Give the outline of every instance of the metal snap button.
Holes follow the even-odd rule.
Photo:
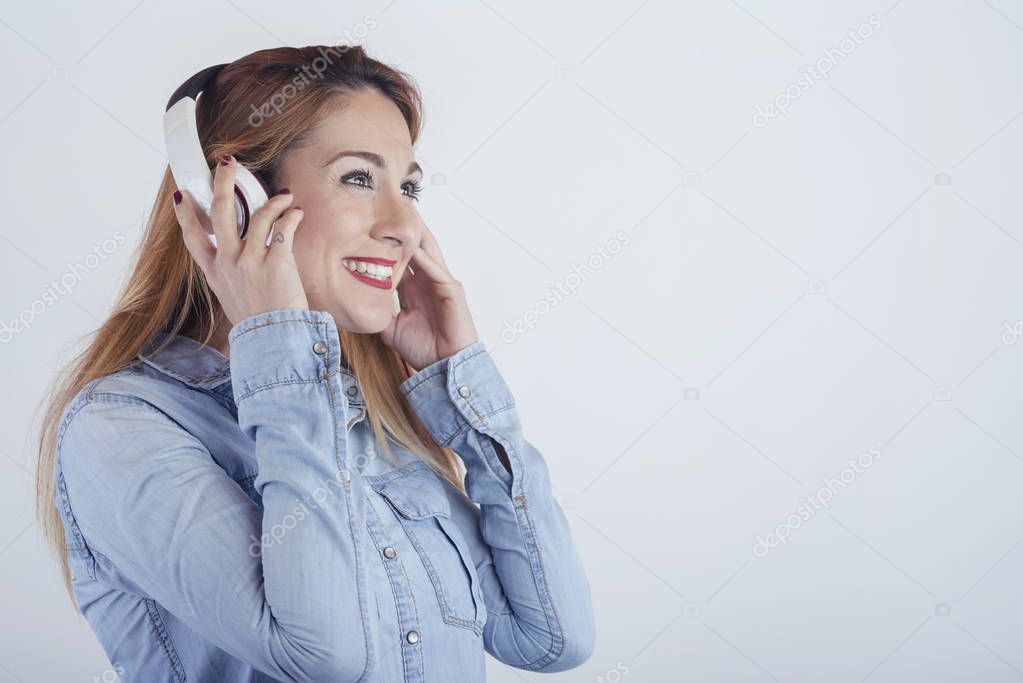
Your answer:
[[[358,393],[358,389],[356,386],[352,386],[347,389],[347,394],[350,396],[355,397]]]
[[[326,343],[322,341],[317,341],[312,347],[314,352],[319,355],[322,355],[326,353],[328,349],[328,347]]]
[[[471,393],[469,387],[465,386],[461,386],[458,389],[458,394],[464,398],[468,398]]]
[[[383,555],[388,559],[394,559],[397,554],[395,548],[388,546],[383,549]]]
[[[419,632],[412,630],[407,633],[406,638],[408,642],[413,644],[418,642],[420,638]]]

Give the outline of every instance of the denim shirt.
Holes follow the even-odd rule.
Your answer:
[[[159,354],[140,353],[137,363],[89,383],[68,406],[59,426],[56,502],[63,518],[75,598],[123,681],[479,681],[485,680],[485,652],[513,668],[552,673],[578,666],[590,656],[596,635],[590,588],[564,513],[554,500],[544,457],[525,439],[513,397],[481,340],[424,368],[399,386],[435,441],[456,451],[465,464],[467,497],[438,476],[426,463],[392,440],[397,466],[377,450],[359,384],[341,361],[339,334],[330,313],[295,309],[265,312],[240,321],[229,331],[230,357],[179,334]],[[511,472],[500,461],[494,442],[503,445]]]

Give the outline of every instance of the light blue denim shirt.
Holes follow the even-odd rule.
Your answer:
[[[341,361],[337,326],[329,313],[296,309],[266,312],[241,321],[229,331],[230,357],[181,335],[158,354],[140,353],[138,363],[89,383],[68,406],[59,427],[56,502],[63,518],[76,598],[112,664],[124,681],[424,681],[442,683],[485,680],[484,652],[515,668],[552,673],[578,666],[590,656],[596,635],[590,588],[564,513],[553,498],[544,457],[525,438],[511,393],[481,340],[420,370],[399,386],[437,443],[455,450],[466,464],[467,499],[406,448],[392,442],[398,465],[376,450],[360,386]],[[511,472],[499,460],[494,441],[504,446]]]

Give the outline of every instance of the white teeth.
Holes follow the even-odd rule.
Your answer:
[[[385,280],[393,274],[393,267],[375,264],[353,259],[343,259],[342,264],[350,270],[357,273],[380,280]]]

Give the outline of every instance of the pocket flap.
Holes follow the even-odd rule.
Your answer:
[[[420,519],[431,516],[441,515],[450,517],[450,505],[444,490],[445,485],[425,462],[418,461],[384,474],[367,477],[367,481],[373,489],[385,497],[398,512],[409,519]]]

